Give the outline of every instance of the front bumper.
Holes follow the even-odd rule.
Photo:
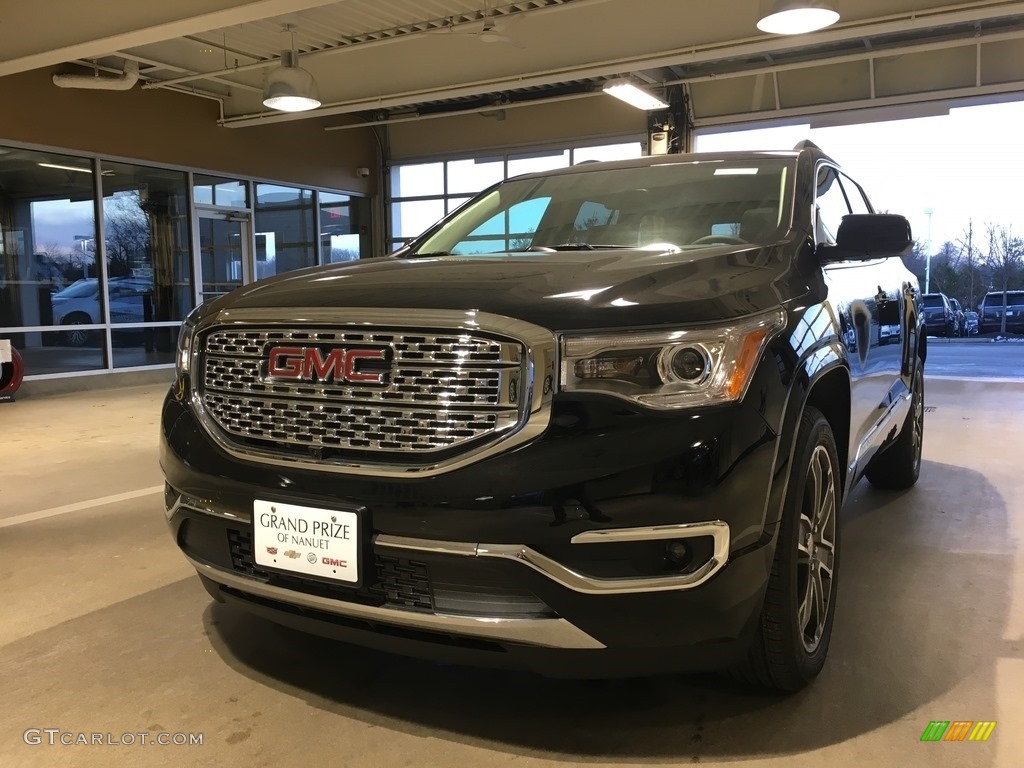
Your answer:
[[[539,440],[457,471],[430,478],[398,480],[330,475],[312,470],[253,466],[223,452],[207,435],[183,400],[172,391],[165,402],[160,458],[168,483],[168,521],[175,540],[215,598],[303,630],[409,655],[494,666],[525,667],[553,675],[630,674],[723,667],[735,663],[746,651],[770,572],[780,488],[778,440],[760,408],[747,404],[664,416],[637,412],[601,398],[556,404],[554,426]],[[364,547],[365,579],[355,588],[262,571],[252,559],[252,512],[255,499],[361,511],[368,534]],[[664,549],[670,540],[688,546],[688,562],[667,563]],[[559,430],[557,416],[570,410],[579,417],[576,427]],[[763,386],[771,387],[770,367],[765,368]]]

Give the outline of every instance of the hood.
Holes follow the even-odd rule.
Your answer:
[[[216,301],[202,314],[228,308],[341,307],[475,310],[513,317],[557,331],[719,321],[770,309],[807,294],[808,283],[795,266],[792,248],[784,244],[768,247],[735,246],[695,249],[681,252],[614,250],[401,258],[392,257],[307,269],[254,283]]]

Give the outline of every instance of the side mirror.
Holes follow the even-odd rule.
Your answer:
[[[887,214],[855,214],[844,216],[837,235],[836,245],[820,245],[818,251],[822,263],[851,260],[869,260],[888,257],[903,256],[909,253],[913,244],[911,228],[907,219],[901,215]]]

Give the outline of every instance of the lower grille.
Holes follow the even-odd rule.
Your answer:
[[[391,557],[377,556],[376,563],[377,584],[374,585],[374,590],[384,594],[385,604],[425,610],[433,610],[431,580],[425,563]]]
[[[346,601],[417,611],[435,612],[456,615],[529,618],[550,617],[556,615],[546,604],[526,589],[505,583],[494,563],[457,559],[440,559],[430,563],[411,559],[375,554],[371,569],[373,576],[361,590],[350,587],[263,570],[254,562],[252,536],[249,531],[228,529],[228,538],[233,570],[284,588]]]

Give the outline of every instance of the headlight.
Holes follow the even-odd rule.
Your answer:
[[[565,335],[562,342],[561,389],[572,392],[601,392],[632,400],[651,408],[672,409],[737,401],[743,397],[761,354],[770,339],[785,327],[785,312],[780,309],[724,325],[677,330],[593,335]]]
[[[177,372],[180,376],[188,373],[190,367],[193,339],[196,322],[194,318],[195,312],[194,310],[185,320],[182,324],[177,342],[176,357],[176,364]]]

